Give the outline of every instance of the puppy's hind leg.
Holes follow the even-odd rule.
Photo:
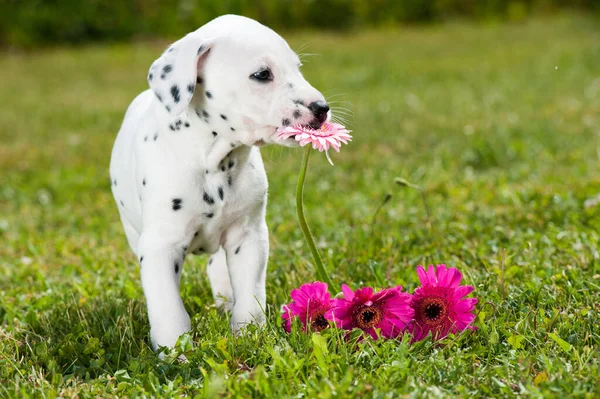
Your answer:
[[[209,260],[207,267],[207,273],[211,286],[216,305],[223,310],[231,310],[233,305],[233,294],[231,282],[227,265],[226,253],[222,246]]]

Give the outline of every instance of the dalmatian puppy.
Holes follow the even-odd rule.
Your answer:
[[[179,336],[192,328],[179,292],[181,275],[186,254],[212,253],[207,267],[208,275],[217,304],[231,311],[231,327],[235,333],[249,323],[262,323],[264,319],[266,270],[269,251],[268,229],[265,220],[268,183],[258,146],[271,143],[289,146],[295,145],[295,139],[277,140],[276,131],[279,127],[296,124],[318,127],[331,116],[323,96],[303,78],[298,57],[277,33],[255,21],[241,16],[227,15],[215,19],[172,44],[151,66],[147,78],[150,88],[136,97],[127,110],[112,152],[110,167],[111,187],[129,245],[139,260],[142,286],[146,299],[153,348],[174,346]]]

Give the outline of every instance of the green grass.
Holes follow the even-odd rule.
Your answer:
[[[459,268],[479,299],[478,332],[448,338],[440,344],[366,340],[354,346],[332,330],[316,336],[284,333],[279,325],[279,306],[289,301],[289,290],[315,278],[310,256],[296,221],[294,192],[302,151],[272,147],[262,150],[271,186],[268,213],[272,247],[268,277],[268,326],[235,339],[229,332],[227,317],[213,308],[204,257],[189,257],[183,274],[182,295],[192,318],[193,332],[180,343],[190,363],[159,362],[149,347],[148,327],[138,269],[122,231],[109,186],[108,165],[111,147],[128,102],[145,87],[145,72],[166,44],[144,43],[51,49],[29,54],[0,54],[0,365],[0,397],[125,397],[140,396],[306,397],[600,397],[600,207],[584,208],[584,201],[600,193],[600,24],[590,17],[572,15],[511,25],[481,26],[463,24],[339,35],[322,33],[286,35],[292,47],[321,55],[305,58],[304,74],[315,86],[352,112],[347,124],[354,130],[355,140],[334,157],[335,167],[329,166],[324,156],[312,156],[305,192],[309,222],[334,281],[355,286],[401,284],[411,291],[417,286],[416,265],[442,262]],[[431,215],[430,224],[417,191],[393,185],[394,177],[402,177],[426,189]],[[393,196],[371,225],[373,213],[387,192]],[[507,249],[504,273],[501,264],[503,249]]]

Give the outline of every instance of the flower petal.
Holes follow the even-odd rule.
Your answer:
[[[427,285],[429,282],[428,276],[424,268],[420,265],[418,265],[417,270],[417,274],[419,278],[421,285]]]
[[[447,277],[447,270],[446,265],[442,264],[436,266],[436,270],[435,275],[437,276],[437,280],[436,284],[439,286],[447,286],[447,281],[446,283]]]
[[[341,289],[342,287],[342,292],[347,301],[352,301],[354,298],[354,293],[350,287],[345,284],[342,284]]]
[[[464,297],[471,293],[474,289],[474,287],[472,286],[460,286],[455,290],[454,294],[454,298],[459,299],[463,298]]]

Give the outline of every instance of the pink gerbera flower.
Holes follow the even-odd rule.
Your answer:
[[[479,301],[475,298],[463,298],[473,291],[473,286],[460,286],[462,275],[456,268],[447,268],[442,264],[437,266],[437,271],[431,264],[426,272],[422,266],[418,265],[417,272],[422,286],[417,288],[413,295],[411,305],[414,309],[415,319],[414,326],[411,326],[414,341],[422,340],[431,332],[434,340],[442,339],[450,333],[456,333],[468,329],[473,330],[477,328],[471,325],[475,317],[473,313],[474,305]]]
[[[325,318],[334,322],[337,327],[348,330],[358,328],[371,335],[375,339],[379,338],[375,329],[380,329],[381,335],[386,338],[394,338],[401,334],[413,317],[414,312],[410,305],[411,295],[403,292],[401,286],[385,289],[373,294],[372,287],[364,287],[353,292],[346,284],[342,285],[343,299],[334,299],[332,308],[325,314]]]
[[[324,122],[319,129],[313,129],[305,125],[288,126],[279,129],[277,134],[278,138],[282,139],[293,138],[299,142],[300,146],[304,146],[308,144],[312,144],[313,149],[318,149],[320,152],[325,151],[330,164],[331,162],[328,152],[329,148],[333,148],[338,153],[342,143],[347,144],[353,137],[349,134],[351,131],[346,129],[343,125],[336,123]]]
[[[326,283],[318,282],[303,284],[300,288],[292,290],[290,294],[293,300],[291,303],[283,306],[284,312],[282,316],[283,320],[283,326],[289,334],[291,331],[291,327],[294,317],[298,317],[302,323],[304,331],[308,330],[313,331],[320,331],[330,326],[329,322],[324,318],[324,314],[331,308],[332,304],[328,290],[328,286]]]

